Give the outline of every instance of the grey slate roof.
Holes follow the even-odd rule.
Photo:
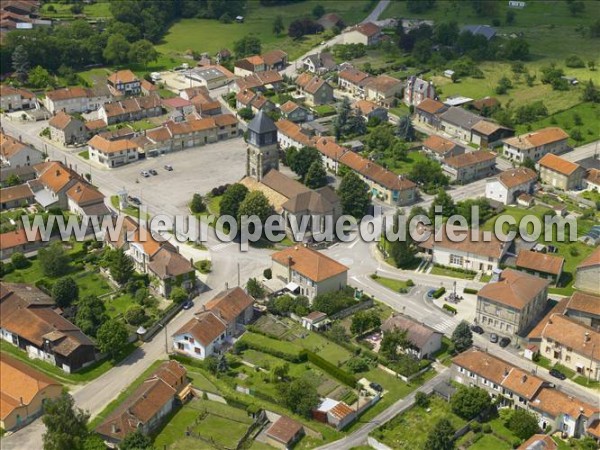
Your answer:
[[[317,192],[313,191],[307,191],[299,194],[291,198],[282,205],[284,209],[293,213],[307,211],[312,214],[327,214],[333,212],[333,207],[330,202]]]
[[[457,126],[466,130],[471,130],[472,127],[479,122],[484,119],[483,117],[470,112],[462,108],[458,107],[450,107],[449,109],[440,115],[440,119],[449,123],[453,125]]]
[[[275,124],[271,118],[265,113],[261,109],[248,125],[248,130],[252,131],[256,133],[261,134],[271,132],[276,132],[277,128]]]
[[[483,35],[488,41],[496,35],[496,29],[488,25],[467,25],[462,27],[461,32],[468,31],[475,35]]]

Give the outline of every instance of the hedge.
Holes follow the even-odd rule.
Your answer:
[[[477,289],[469,288],[464,288],[463,291],[463,293],[468,294],[477,294],[478,292],[478,290]]]
[[[273,349],[272,347],[267,346],[263,346],[247,340],[238,340],[234,346],[237,350],[241,352],[246,349],[251,349],[265,353],[269,354],[278,358],[294,363],[301,363],[307,361],[307,355],[302,351],[295,353],[289,353]]]
[[[445,287],[440,287],[434,292],[432,296],[437,299],[444,295],[446,291]]]
[[[324,371],[336,379],[352,388],[355,388],[357,381],[355,377],[347,372],[341,369],[335,365],[319,356],[311,351],[305,350],[304,352],[310,362],[311,362]]]
[[[453,314],[457,314],[457,309],[452,306],[448,304],[445,303],[442,308],[452,313]]]

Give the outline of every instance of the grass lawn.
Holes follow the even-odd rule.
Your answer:
[[[317,105],[319,106],[315,106],[312,108],[319,116],[323,117],[335,114],[336,112],[336,108],[332,105]]]
[[[469,446],[469,450],[508,450],[514,448],[510,444],[500,439],[492,434],[485,434],[477,441],[473,445]]]
[[[378,276],[375,278],[373,278],[376,282],[396,292],[397,292],[401,289],[408,289],[407,281],[403,281],[395,279]]]
[[[314,6],[319,5],[325,6],[326,12],[339,14],[347,25],[357,23],[366,17],[374,4],[366,0],[345,1],[341,0],[328,1],[324,4],[318,0],[312,0],[269,7],[262,7],[257,0],[252,0],[247,3],[244,23],[223,24],[217,20],[205,19],[183,19],[174,24],[157,47],[158,51],[166,55],[182,54],[189,50],[194,50],[200,52],[207,52],[212,55],[223,48],[227,48],[233,51],[233,43],[248,35],[256,36],[261,40],[263,51],[279,48],[287,52],[290,60],[297,58],[324,39],[323,35],[308,36],[304,39],[294,40],[287,36],[286,32],[279,36],[275,35],[272,31],[273,22],[276,16],[281,15],[286,29],[291,22],[297,18],[309,16]]]
[[[137,347],[133,344],[128,345],[121,354],[117,356],[115,362],[106,359],[95,363],[75,373],[69,374],[63,371],[58,367],[38,359],[34,360],[30,359],[25,352],[5,341],[0,341],[0,350],[11,355],[36,369],[61,382],[69,384],[78,384],[88,382],[102,375],[127,356]]]
[[[68,19],[74,18],[70,9],[72,5],[67,3],[60,3],[50,2],[44,4],[41,8],[41,13],[42,17]],[[113,16],[110,12],[108,0],[101,0],[91,4],[83,4],[83,14],[89,18],[109,18]],[[54,11],[49,11],[50,6],[54,7]]]
[[[99,413],[91,420],[88,426],[88,429],[92,430],[97,426],[113,411],[130,395],[137,389],[150,374],[158,368],[158,366],[164,362],[163,360],[159,360],[152,363],[150,367],[149,367],[125,389]]]
[[[122,317],[127,309],[132,305],[136,303],[135,299],[130,294],[126,293],[117,296],[113,299],[109,298],[104,299],[104,301],[107,313],[111,318]]]
[[[82,298],[88,295],[94,295],[99,296],[113,291],[113,289],[102,275],[97,272],[86,271],[76,275],[74,278],[79,287],[79,296]]]
[[[387,158],[384,158],[380,161],[385,164],[389,169],[395,173],[400,174],[406,174],[411,171],[412,167],[415,163],[427,160],[426,155],[418,151],[409,151],[406,160],[395,160]]]
[[[405,116],[410,114],[409,108],[403,103],[399,103],[398,106],[389,109],[389,113],[393,114],[399,117]]]
[[[218,393],[218,390],[210,380],[199,371],[194,370],[190,367],[187,372],[187,376],[191,379],[193,386],[201,390],[214,393]]]
[[[534,206],[527,209],[515,206],[506,206],[504,210],[498,215],[492,217],[485,222],[480,228],[484,231],[493,231],[495,223],[499,217],[509,215],[513,217],[517,225],[518,226],[525,216],[532,215],[542,220],[545,213],[549,211],[549,208],[542,206]],[[508,227],[505,223],[503,231],[508,232]]]
[[[89,160],[89,150],[84,150],[86,151],[79,152],[78,155],[80,157],[86,160]]]
[[[118,195],[113,195],[110,199],[112,206],[116,209],[127,215],[140,219],[140,211],[138,207],[130,203],[125,209],[121,210],[119,206],[119,199]],[[145,213],[146,219],[149,219],[150,217],[148,213]]]
[[[440,350],[433,356],[443,364],[447,366],[451,365],[453,355],[452,353],[453,345],[450,339],[444,336],[442,338],[442,344]]]
[[[430,406],[426,409],[416,406],[397,416],[387,423],[373,432],[373,436],[385,444],[395,449],[403,449],[410,450],[423,448],[429,432],[438,421],[443,418],[447,418],[457,430],[467,422],[462,419],[451,412],[450,404],[436,395],[430,396]]]
[[[158,125],[146,119],[144,119],[137,121],[128,123],[129,126],[135,131],[142,131],[152,129],[157,127]]]
[[[449,268],[437,266],[434,266],[431,271],[430,274],[434,275],[438,275],[456,278],[473,280],[476,274],[462,272]]]

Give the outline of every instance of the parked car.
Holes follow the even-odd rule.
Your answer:
[[[142,176],[146,178],[150,177],[150,173],[148,171],[144,170],[142,170],[141,173]]]
[[[491,333],[490,336],[490,342],[495,343],[499,342],[498,341],[498,335],[494,333]]]
[[[380,384],[373,382],[371,382],[369,386],[374,390],[378,392],[382,392],[383,390],[382,386]]]
[[[561,380],[565,380],[566,379],[566,375],[556,369],[551,369],[549,372],[550,375],[556,378]]]
[[[182,308],[185,310],[187,310],[191,309],[194,305],[194,304],[192,300],[189,300],[184,303]]]
[[[503,348],[508,346],[509,345],[511,341],[510,338],[506,337],[502,337],[499,342],[499,346]]]
[[[135,197],[129,196],[128,199],[130,203],[137,205],[141,205],[141,200],[139,198]]]
[[[436,291],[436,289],[432,289],[427,292],[427,297],[429,298],[433,298],[433,296]]]
[[[154,169],[150,169],[149,171],[151,175],[156,176],[154,175],[158,175],[158,172]]]
[[[173,167],[171,165],[167,164],[165,166],[164,164],[164,169],[168,171],[173,171]]]
[[[470,328],[472,332],[479,334],[483,334],[484,332],[483,328],[481,326],[477,325],[472,325]]]

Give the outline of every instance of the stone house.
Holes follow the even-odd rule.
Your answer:
[[[409,348],[401,349],[406,353],[413,355],[419,359],[432,358],[435,353],[441,348],[443,333],[437,331],[422,323],[417,322],[408,317],[401,314],[394,314],[384,322],[381,327],[382,332],[384,333],[396,330],[406,332],[406,338],[411,342]]]
[[[107,79],[107,84],[114,96],[128,95],[139,95],[141,92],[141,81],[131,70],[125,69],[127,70],[120,70],[111,74]]]
[[[442,160],[442,170],[454,181],[461,184],[468,183],[491,175],[495,172],[496,162],[496,155],[490,152],[484,151],[476,151],[461,154],[449,157]]]
[[[575,277],[575,287],[579,290],[600,296],[600,283],[597,281],[600,280],[600,247],[596,247],[596,249],[585,259],[577,266]]]
[[[366,22],[355,26],[343,34],[343,44],[362,44],[366,46],[377,45],[381,40],[383,35],[380,27],[371,22]]]
[[[580,165],[564,159],[551,153],[547,153],[538,162],[540,181],[555,188],[567,191],[579,189],[583,187],[586,170]]]
[[[449,140],[437,135],[431,135],[423,141],[422,151],[428,156],[440,162],[447,158],[449,158],[460,155],[465,153],[465,148]]]
[[[305,96],[305,101],[308,105],[313,106],[328,104],[333,102],[333,87],[326,82],[326,80],[318,76],[307,73],[302,74],[296,79],[296,83],[299,88],[300,93]]]
[[[82,121],[60,110],[56,115],[52,117],[48,123],[50,130],[51,139],[56,141],[64,145],[72,145],[82,143],[87,140],[88,133],[87,129]]]

